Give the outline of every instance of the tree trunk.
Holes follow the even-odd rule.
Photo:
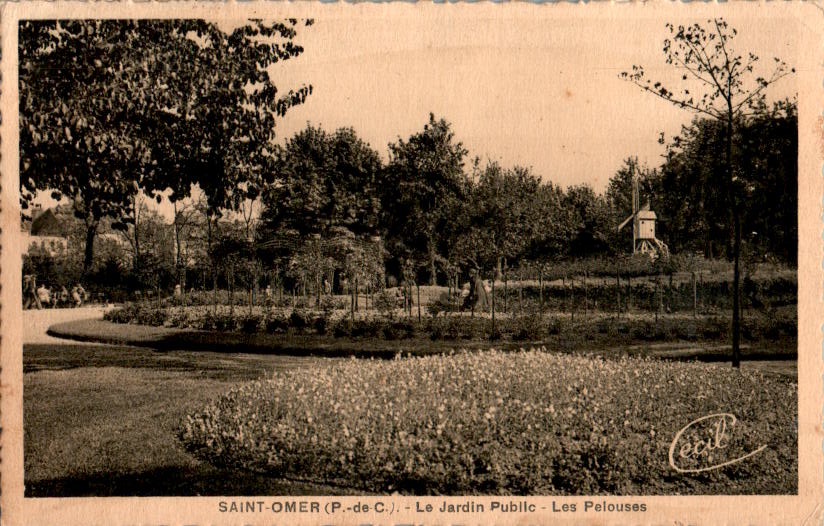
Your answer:
[[[495,312],[495,275],[494,271],[491,282],[491,319],[492,325],[491,336],[490,334],[491,339],[495,339],[496,335]]]
[[[574,322],[575,306],[575,299],[574,280],[574,276],[570,276],[570,287],[571,285],[570,292],[571,300],[570,305],[571,321]]]
[[[350,284],[350,320],[353,324],[354,322],[355,316],[354,311],[355,313],[355,302],[354,289]]]
[[[234,270],[233,265],[229,270],[229,274],[227,277],[229,292],[229,298],[230,318],[234,318]]]
[[[503,274],[504,290],[504,299],[503,312],[506,313],[508,312],[508,274],[505,270]],[[493,281],[494,283],[494,276]]]
[[[433,241],[432,236],[430,237],[428,245],[429,255],[428,253],[429,258],[430,276],[429,284],[433,286],[436,285],[436,264],[434,240]]]
[[[94,243],[97,232],[98,225],[98,221],[94,221],[90,224],[87,224],[86,228],[85,251],[84,255],[83,274],[84,278],[88,274],[91,269],[93,263],[94,249]]]
[[[218,295],[217,288],[217,272],[215,264],[213,262],[212,269],[212,274],[213,292],[212,297],[213,295],[213,311],[216,315],[217,310],[218,298],[217,293]]]
[[[541,268],[539,271],[539,314],[543,314],[543,271]]]
[[[561,312],[565,312],[567,308],[567,303],[566,280],[566,276],[563,276],[562,279],[561,303],[562,304],[561,311]]]
[[[695,272],[692,272],[692,278],[693,300],[693,317],[697,319],[697,293],[696,280],[696,276]]]
[[[732,163],[732,144],[733,120],[732,101],[728,98],[727,103],[728,107],[726,133],[726,141],[725,156],[728,186],[729,203],[733,221],[733,257],[734,261],[733,294],[732,335],[732,366],[736,368],[740,367],[740,294],[740,256],[741,234],[741,222],[740,213],[734,190]]]
[[[740,367],[740,273],[740,255],[741,233],[741,224],[738,210],[734,210],[734,239],[733,250],[734,262],[733,297],[732,339],[732,365],[736,368]]]
[[[655,291],[653,301],[653,308],[655,313],[654,316],[655,322],[657,325],[658,319],[659,309],[657,304],[659,300],[658,296],[659,294],[659,288],[660,276],[656,276],[655,283]]]
[[[417,311],[418,323],[422,322],[421,321],[421,309],[420,292],[420,288],[419,284],[416,283],[417,303]]]
[[[632,285],[631,276],[628,276],[627,281],[627,310],[628,312],[632,310],[633,306]]]

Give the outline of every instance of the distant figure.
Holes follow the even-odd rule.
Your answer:
[[[267,285],[264,291],[264,300],[266,307],[270,307],[274,306],[274,302],[273,291],[271,285]]]
[[[329,279],[324,278],[323,283],[323,290],[324,294],[329,295],[331,292],[331,285],[328,280]]]
[[[465,282],[461,290],[461,297],[464,298],[468,297],[470,294],[470,282]]]
[[[176,284],[174,289],[174,293],[173,293],[175,298],[180,298],[182,295],[182,290],[180,284]]]
[[[486,289],[486,285],[482,279],[478,270],[474,269],[470,273],[471,278],[470,283],[470,291],[464,302],[463,310],[481,311],[485,311],[489,309],[490,301],[489,293]]]
[[[79,284],[73,287],[71,292],[72,298],[74,302],[74,307],[82,307],[85,295],[85,291],[82,286]]]
[[[59,305],[62,306],[67,306],[69,299],[69,293],[65,286],[61,286],[61,289],[57,295],[57,301],[55,302],[55,306]]]
[[[42,307],[47,308],[51,305],[51,291],[43,284],[41,284],[36,291],[38,299]]]
[[[34,308],[41,309],[42,307],[39,300],[36,289],[36,279],[34,275],[25,275],[23,279],[23,302],[24,300],[23,308],[26,309]]]

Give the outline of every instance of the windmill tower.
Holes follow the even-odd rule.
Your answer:
[[[644,205],[640,207],[639,184],[637,175],[633,168],[632,181],[632,214],[617,227],[619,232],[632,221],[632,240],[633,254],[647,254],[654,259],[661,256],[668,257],[669,253],[667,245],[662,241],[656,238],[655,228],[657,217],[654,211],[650,210],[650,204],[647,200]]]

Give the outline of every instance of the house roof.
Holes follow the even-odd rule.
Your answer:
[[[639,210],[637,213],[639,219],[642,220],[655,220],[657,216],[656,215],[654,211],[648,210]]]
[[[31,235],[38,236],[52,236],[65,237],[67,228],[66,222],[55,214],[54,209],[48,209],[42,213],[32,221],[31,228]]]

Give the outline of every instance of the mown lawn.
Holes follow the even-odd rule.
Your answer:
[[[252,380],[271,378],[275,371],[294,371],[342,360],[307,356],[179,351],[161,352],[146,348],[112,345],[24,345],[24,432],[26,497],[66,496],[238,495],[251,494],[336,494],[359,493],[364,491],[257,475],[231,467],[221,471],[189,455],[174,436],[185,415],[195,413],[234,387]],[[781,376],[794,378],[796,361],[778,361]],[[745,362],[745,368],[759,367],[770,362]],[[635,354],[641,350],[618,349],[614,352]],[[613,354],[604,349],[602,355]]]
[[[25,345],[24,350],[24,441],[26,497],[68,496],[232,495],[249,494],[346,494],[344,489],[256,476],[239,470],[220,471],[191,457],[181,447],[174,432],[182,417],[242,381],[271,376],[272,371],[308,367],[323,360],[318,358],[206,353],[163,353],[131,347],[73,345]]]

